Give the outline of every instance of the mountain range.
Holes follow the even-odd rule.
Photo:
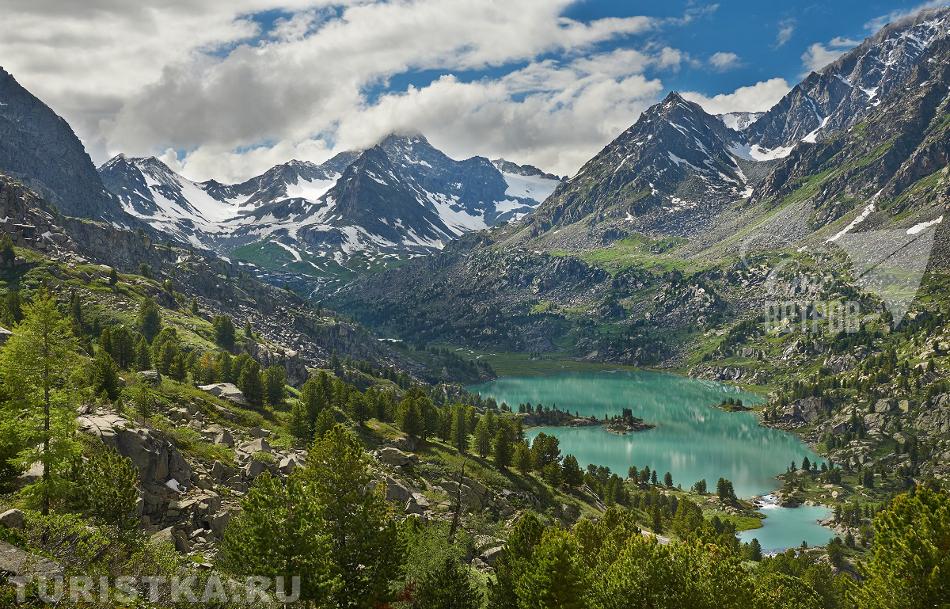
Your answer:
[[[422,135],[391,135],[367,150],[340,153],[322,164],[291,160],[240,184],[222,184],[214,180],[197,183],[177,174],[157,158],[130,158],[120,154],[98,168],[104,184],[121,201],[124,211],[181,242],[189,243],[253,265],[263,275],[276,280],[317,277],[323,280],[389,260],[431,253],[462,234],[522,217],[547,197],[561,180],[534,167],[478,157],[455,161],[434,147]]]
[[[0,80],[0,169],[32,187],[65,215],[106,221],[125,228],[147,227],[156,237],[206,249],[237,262],[271,282],[301,287],[320,297],[369,270],[384,268],[394,261],[437,253],[466,233],[492,229],[459,245],[481,243],[480,248],[576,254],[632,240],[662,241],[664,255],[707,258],[737,251],[753,232],[772,245],[811,239],[820,243],[857,226],[938,222],[936,193],[943,187],[935,172],[946,166],[946,122],[947,10],[940,8],[888,26],[819,72],[811,73],[768,112],[713,115],[674,92],[650,109],[569,179],[559,179],[536,168],[477,156],[457,162],[434,147],[421,135],[392,134],[368,149],[341,153],[321,164],[290,160],[240,184],[189,181],[156,158],[117,156],[96,169],[66,122],[2,71]]]
[[[812,252],[846,276],[848,268],[835,244],[846,234],[885,229],[909,235],[936,232],[932,264],[945,265],[950,259],[943,219],[948,198],[947,166],[950,155],[950,10],[938,9],[889,25],[819,72],[810,73],[775,106],[760,116],[715,116],[672,92],[556,189],[534,212],[517,222],[456,241],[438,255],[357,280],[327,301],[363,322],[393,336],[470,345],[485,349],[567,351],[579,356],[644,364],[676,361],[696,331],[748,313],[764,299],[764,283],[752,294],[737,277],[748,274],[747,257],[758,251]]]

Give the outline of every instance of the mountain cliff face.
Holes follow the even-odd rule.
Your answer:
[[[790,91],[779,103],[748,127],[749,143],[775,156],[784,156],[800,141],[812,142],[828,134],[848,127],[858,122],[892,93],[906,87],[908,79],[918,66],[928,61],[932,47],[946,40],[950,29],[950,13],[945,9],[920,12],[912,18],[888,25],[853,50],[821,70],[810,74]]]
[[[643,113],[636,123],[607,146],[558,189],[531,217],[522,233],[533,237],[570,226],[586,233],[607,232],[603,239],[610,240],[610,230],[658,232],[680,236],[687,236],[702,229],[729,203],[746,195],[751,183],[742,169],[742,159],[730,150],[739,146],[742,137],[716,117],[706,113],[696,104],[672,92],[666,99]]]
[[[121,200],[126,211],[177,239],[254,265],[261,274],[277,281],[295,283],[295,277],[335,277],[391,259],[431,253],[464,233],[520,218],[548,196],[560,180],[531,167],[477,157],[455,162],[420,136],[392,136],[369,150],[342,153],[322,164],[294,161],[279,165],[241,184],[226,185],[215,181],[195,183],[177,174],[157,159],[116,157],[99,168],[105,185]]]
[[[26,90],[8,73],[0,67],[0,171],[24,181],[48,199],[62,214],[96,219],[126,221],[119,205],[105,188],[82,144],[65,121],[41,101]]]

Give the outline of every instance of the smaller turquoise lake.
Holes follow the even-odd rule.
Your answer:
[[[781,552],[788,548],[797,548],[804,542],[809,546],[824,546],[835,535],[833,531],[819,524],[819,520],[829,519],[833,511],[823,506],[802,506],[795,508],[783,508],[776,506],[766,506],[759,510],[766,516],[762,528],[740,532],[737,537],[743,542],[749,542],[754,538],[759,540],[763,553],[770,554]]]

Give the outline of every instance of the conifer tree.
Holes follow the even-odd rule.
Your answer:
[[[140,305],[138,313],[138,323],[139,331],[150,344],[159,333],[161,329],[161,316],[158,307],[152,298],[146,297]]]
[[[135,369],[138,371],[150,370],[152,368],[151,355],[149,347],[144,337],[140,337],[136,345],[135,352]]]
[[[322,531],[329,537],[331,574],[342,583],[332,596],[332,606],[371,609],[393,600],[393,583],[401,576],[405,549],[391,507],[377,489],[373,488],[368,458],[358,439],[341,425],[336,425],[315,441],[309,453],[305,475],[315,494],[319,517],[325,525]]]
[[[212,323],[215,343],[220,347],[228,351],[233,351],[235,346],[235,327],[230,317],[223,315],[218,315],[213,318]]]
[[[334,591],[339,591],[342,581],[335,571],[331,556],[332,549],[328,523],[323,519],[320,498],[313,489],[313,485],[301,474],[294,473],[285,481],[272,477],[268,471],[257,478],[242,503],[242,511],[227,527],[219,556],[219,564],[230,572],[242,575],[283,578],[284,589],[279,592],[289,596],[292,590],[292,578],[300,577],[300,600],[322,607],[328,606]]]
[[[496,467],[502,470],[506,470],[511,464],[513,456],[513,450],[512,436],[511,432],[506,425],[501,424],[495,433],[493,443],[493,459]]]
[[[18,324],[22,318],[22,305],[20,296],[18,290],[10,289],[4,295],[2,301],[0,301],[0,323],[9,328],[11,328]]]
[[[100,348],[96,353],[91,363],[89,382],[94,394],[98,396],[103,396],[111,401],[117,398],[120,390],[119,385],[119,372],[118,367],[110,354]]]
[[[248,403],[258,407],[263,404],[264,396],[264,388],[261,376],[260,366],[254,359],[250,359],[243,366],[238,381],[238,386]]]
[[[576,487],[583,483],[583,473],[579,466],[576,458],[572,455],[569,454],[564,457],[562,465],[564,483],[569,486]]]
[[[80,495],[83,506],[97,521],[105,525],[115,526],[124,533],[134,530],[138,523],[136,513],[139,496],[139,471],[130,459],[119,454],[111,448],[103,447],[95,450],[82,466],[79,478],[81,482]]]
[[[439,567],[426,575],[419,584],[415,591],[411,609],[480,609],[482,602],[481,594],[475,586],[471,575],[465,567],[454,557],[448,557]]]
[[[4,233],[0,238],[0,267],[9,268],[13,266],[16,258],[13,242],[9,234]]]
[[[521,441],[516,444],[514,448],[514,463],[516,468],[523,474],[528,474],[531,470],[532,465],[530,449],[525,441]]]
[[[347,409],[353,419],[359,426],[363,426],[367,418],[368,412],[365,400],[358,392],[353,392],[350,396],[348,402]]]
[[[278,365],[272,365],[265,370],[263,376],[263,380],[267,404],[271,406],[277,406],[283,403],[285,398],[285,392],[286,374],[284,368]]]
[[[587,597],[589,576],[586,567],[580,559],[580,550],[576,541],[568,532],[557,528],[549,528],[543,534],[540,542],[534,550],[531,561],[526,564],[516,586],[519,607],[557,607],[565,609],[586,609],[588,605]]]
[[[468,429],[465,406],[458,404],[453,407],[452,413],[451,438],[453,446],[463,454],[467,452],[468,448]]]
[[[525,570],[533,558],[536,547],[540,542],[545,528],[535,514],[528,512],[521,517],[512,528],[502,552],[497,557],[495,565],[496,580],[489,584],[488,606],[494,609],[517,609],[523,605],[519,604],[518,586]]]
[[[491,445],[492,439],[487,417],[487,415],[480,418],[475,428],[475,448],[478,455],[482,458],[486,458],[491,450]]]
[[[20,412],[11,415],[21,419],[27,447],[21,456],[21,461],[28,465],[38,460],[43,466],[43,475],[38,487],[42,514],[48,514],[54,497],[59,496],[70,483],[66,477],[66,469],[72,462],[78,449],[73,437],[74,419],[73,402],[70,398],[69,382],[75,360],[77,343],[70,324],[59,311],[53,298],[48,293],[41,293],[25,309],[23,319],[0,353],[0,373],[13,408]]]

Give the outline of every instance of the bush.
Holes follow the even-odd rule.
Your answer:
[[[112,449],[105,448],[94,452],[81,467],[80,501],[83,508],[100,523],[115,526],[122,530],[131,530],[136,526],[137,520],[136,515],[139,496],[138,486],[139,476],[138,471],[130,459],[120,455]]]

